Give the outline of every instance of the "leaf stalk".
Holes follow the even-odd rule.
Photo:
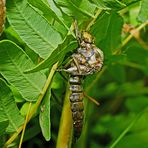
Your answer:
[[[58,66],[58,62],[55,64],[54,64],[48,76],[47,80],[41,93],[40,94],[36,103],[29,114],[28,117],[26,124],[30,121],[33,116],[40,105],[43,98],[48,88],[51,83],[53,76]],[[23,128],[25,124],[25,123],[20,127],[18,128],[17,132],[12,135],[4,145],[3,148],[7,148],[8,146],[9,145],[14,141],[23,129]]]

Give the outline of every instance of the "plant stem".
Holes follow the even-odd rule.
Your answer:
[[[32,109],[28,116],[28,118],[27,123],[28,123],[38,108],[47,90],[52,80],[54,74],[57,68],[58,64],[58,62],[55,64],[54,64],[50,72],[46,82],[43,89],[41,94],[39,96],[37,101],[35,105]],[[20,127],[18,128],[17,132],[12,135],[5,144],[4,147],[5,148],[9,147],[7,146],[9,145],[16,139],[19,134],[23,129],[25,123]]]
[[[145,108],[143,111],[136,115],[136,116],[133,120],[128,126],[120,135],[115,141],[109,148],[114,148],[117,144],[125,135],[133,126],[139,118],[145,111]]]
[[[72,135],[72,116],[70,107],[69,96],[70,95],[69,84],[67,84],[66,94],[65,95],[63,108],[61,118],[59,130],[58,137],[57,141],[56,148],[69,148],[71,147]]]
[[[23,127],[23,129],[22,134],[20,139],[19,148],[21,148],[21,147],[23,140],[24,135],[27,123],[30,111],[32,103],[30,101],[28,111],[26,117]]]
[[[115,55],[121,52],[121,49],[133,38],[135,33],[136,33],[146,26],[148,25],[148,21],[147,21],[143,23],[138,27],[136,28],[134,32],[127,37],[122,43],[121,47],[112,54]]]
[[[122,47],[126,45],[124,44],[127,44],[131,39],[134,35],[135,33],[139,31],[147,25],[148,25],[148,21],[147,21],[143,23],[138,27],[137,27],[133,33],[131,34],[123,41],[122,46]]]
[[[91,22],[87,25],[86,31],[88,31],[90,28],[95,22],[97,18],[102,11],[103,10],[98,9],[95,15],[92,20],[93,21],[89,21]]]

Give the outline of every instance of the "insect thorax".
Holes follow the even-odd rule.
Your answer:
[[[76,52],[72,54],[73,61],[71,62],[70,67],[67,68],[67,72],[74,75],[86,75],[93,74],[93,73],[98,71],[101,70],[103,63],[104,58],[103,53],[100,49],[96,47],[91,36],[88,33],[84,32],[86,33],[82,33],[86,36],[83,36],[81,42],[80,41],[80,46],[76,51]]]

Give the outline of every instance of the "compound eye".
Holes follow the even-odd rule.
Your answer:
[[[93,43],[93,39],[91,35],[87,32],[83,32],[82,35],[82,40],[86,43],[91,43],[89,44]]]

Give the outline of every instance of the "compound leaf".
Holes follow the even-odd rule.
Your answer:
[[[141,7],[138,18],[140,21],[145,22],[143,21],[148,21],[148,0],[143,0],[141,3]]]
[[[7,129],[7,132],[12,132],[17,131],[19,126],[23,124],[24,119],[20,114],[18,109],[16,105],[12,94],[10,89],[4,81],[5,80],[0,79],[0,122],[3,121],[9,120],[7,121],[9,121],[9,125]]]
[[[8,20],[14,29],[19,35],[22,40],[33,50],[38,54],[39,54],[40,57],[45,58],[58,46],[58,44],[62,42],[62,39],[59,33],[55,30],[54,29],[43,16],[42,16],[30,5],[26,2],[26,0],[12,0],[7,2],[7,14]]]
[[[47,92],[41,105],[39,116],[39,120],[43,136],[45,137],[46,141],[49,141],[51,137],[51,133],[50,128],[51,128],[50,119],[50,101],[51,93],[51,89],[49,88]]]
[[[24,72],[27,68],[35,66],[34,65],[32,62],[22,49],[12,42],[7,40],[5,40],[0,42],[0,71],[3,76],[10,84],[14,85],[23,97],[25,99],[29,101],[36,101],[36,100],[38,96],[42,91],[42,89],[46,80],[46,76],[42,73],[40,72],[33,74],[24,74]]]
[[[59,45],[49,57],[42,62],[32,69],[29,69],[26,71],[27,73],[34,72],[47,68],[51,69],[50,68],[54,65],[52,64],[55,64],[58,60],[60,64],[63,60],[63,59],[67,52],[74,50],[77,46],[76,41],[72,41],[73,37],[70,35],[62,42],[64,43],[60,44]]]

